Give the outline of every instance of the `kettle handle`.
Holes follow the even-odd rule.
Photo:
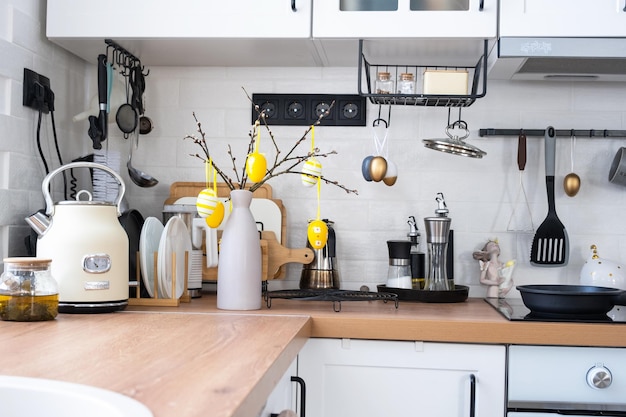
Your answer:
[[[120,206],[126,189],[123,179],[119,175],[119,174],[107,166],[102,164],[90,162],[74,162],[62,166],[49,173],[44,179],[42,183],[42,193],[43,193],[46,205],[46,216],[53,216],[54,204],[49,191],[49,185],[53,177],[59,173],[68,169],[77,168],[86,168],[99,169],[104,171],[111,175],[117,182],[119,186],[118,194],[114,203],[117,207],[117,217],[121,216]]]

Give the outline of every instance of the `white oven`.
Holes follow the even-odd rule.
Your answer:
[[[572,416],[626,416],[626,348],[567,347],[559,346],[516,346],[509,346],[507,376],[508,383],[507,392],[507,417],[554,417],[558,414]],[[616,327],[616,332],[623,329]]]

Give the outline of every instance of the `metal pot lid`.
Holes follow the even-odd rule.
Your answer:
[[[425,147],[447,153],[475,158],[481,158],[487,154],[487,153],[472,145],[465,143],[463,139],[467,138],[469,135],[469,131],[465,122],[461,120],[459,120],[447,126],[445,131],[448,138],[440,139],[425,139],[423,140]],[[458,128],[464,131],[464,136],[459,136],[453,135],[450,130],[454,128]]]

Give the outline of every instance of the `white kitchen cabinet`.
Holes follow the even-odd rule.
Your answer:
[[[258,417],[268,417],[279,414],[282,410],[291,410],[296,411],[298,404],[297,398],[298,392],[296,387],[296,383],[291,380],[292,376],[297,376],[297,358],[296,358],[282,377],[268,398],[262,411]]]
[[[565,36],[580,37],[601,37],[626,36],[626,0],[505,0],[500,2],[500,36],[512,36],[561,37]]]
[[[277,0],[267,1],[247,0],[231,1],[179,0],[175,2],[167,0],[109,0],[105,1],[47,0],[46,36],[52,41],[89,62],[95,63],[98,54],[105,52],[104,38],[112,39],[138,57],[144,65],[174,65],[265,66],[315,66],[324,64],[326,58],[311,41],[311,0]]]
[[[484,417],[503,417],[505,412],[505,346],[420,342],[341,339],[310,339],[298,355],[298,375],[305,380],[307,389],[306,414],[315,417],[372,416],[428,416],[464,417],[473,415]]]
[[[188,0],[178,0],[174,2],[167,0],[109,0],[105,1],[47,0],[47,33],[49,37],[114,38],[205,38],[209,37],[232,38],[306,38],[310,37],[311,0],[276,0],[265,2],[254,0],[224,1]]]
[[[313,0],[313,28],[312,33],[314,38],[409,38],[413,37],[426,38],[477,38],[482,39],[495,38],[497,34],[497,22],[498,0],[440,0],[436,1],[426,0]]]

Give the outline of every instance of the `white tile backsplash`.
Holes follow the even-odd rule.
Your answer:
[[[499,238],[503,260],[517,259],[516,283],[576,283],[590,244],[597,244],[601,256],[626,263],[626,189],[608,182],[608,169],[615,153],[625,140],[577,137],[574,150],[574,169],[583,181],[577,197],[566,197],[561,186],[562,177],[571,171],[570,138],[557,139],[556,184],[556,207],[569,233],[571,246],[569,266],[560,268],[541,268],[529,266],[528,253],[533,234],[506,230],[521,178],[516,163],[517,137],[478,137],[479,128],[513,128],[542,129],[549,125],[562,129],[626,129],[626,83],[519,82],[489,81],[487,95],[460,114],[471,130],[467,142],[488,152],[481,160],[439,153],[425,148],[421,139],[445,138],[445,126],[459,117],[457,109],[431,108],[392,106],[388,138],[388,158],[398,165],[399,179],[393,187],[366,181],[361,176],[361,160],[374,152],[372,121],[378,117],[379,107],[369,104],[366,127],[317,127],[315,144],[324,151],[335,150],[339,153],[323,160],[323,174],[359,191],[357,196],[331,186],[322,187],[321,215],[336,221],[338,265],[344,288],[356,289],[365,284],[372,288],[385,281],[387,266],[386,240],[406,238],[408,216],[415,216],[422,234],[424,217],[434,214],[436,192],[444,192],[455,232],[455,278],[458,283],[471,286],[471,295],[481,297],[487,290],[478,283],[479,269],[471,254],[491,238]],[[145,108],[155,127],[150,134],[142,136],[133,157],[134,165],[160,179],[157,187],[146,189],[133,185],[122,165],[129,204],[145,216],[159,216],[173,181],[204,181],[204,169],[200,161],[188,155],[199,150],[182,137],[196,130],[192,115],[195,111],[206,130],[215,161],[224,169],[231,169],[226,149],[229,143],[242,162],[251,124],[251,107],[244,93],[321,93],[354,94],[357,90],[357,68],[153,67],[146,79]],[[44,39],[41,2],[10,0],[0,3],[0,20],[12,24],[0,26],[0,92],[5,101],[0,104],[0,160],[2,164],[0,234],[1,256],[24,253],[18,234],[29,231],[20,220],[41,205],[40,184],[44,174],[35,145],[36,113],[20,104],[24,66],[50,77],[56,96],[56,127],[65,162],[92,151],[86,122],[72,122],[72,117],[86,109],[96,93],[94,64],[82,61]],[[271,182],[275,198],[282,199],[288,214],[287,246],[304,247],[307,221],[316,215],[316,190],[303,187],[297,175],[279,177]],[[541,223],[547,214],[542,138],[528,137],[528,163],[523,178],[535,227]],[[272,130],[283,152],[304,133],[304,127],[274,126]],[[107,146],[125,161],[129,146],[112,122]],[[296,288],[302,267],[293,263],[287,267],[287,280],[271,283],[271,288]],[[48,158],[55,160],[49,116],[44,116],[44,150]],[[266,153],[272,155],[268,136],[261,137]],[[389,107],[382,107],[379,116],[387,120]],[[427,251],[423,235],[421,251]]]

